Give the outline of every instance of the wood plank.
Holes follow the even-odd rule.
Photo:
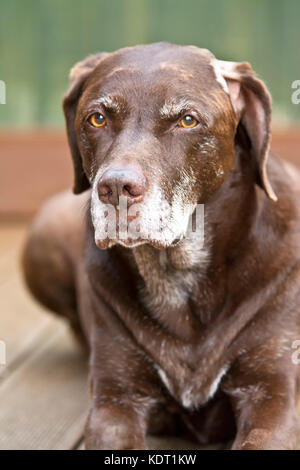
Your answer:
[[[14,131],[1,132],[0,137],[0,219],[5,220],[14,220],[31,216],[49,196],[61,190],[72,186],[73,172],[70,154],[67,142],[66,133],[62,130],[55,131],[51,130],[18,132]]]
[[[67,327],[61,326],[60,331],[49,337],[39,349],[0,386],[0,401],[1,405],[0,414],[0,449],[32,450],[63,449],[69,449],[74,447],[81,437],[87,413],[87,364],[75,346]]]
[[[8,226],[0,229],[0,247],[6,246],[4,252],[0,250],[0,339],[5,342],[7,361],[6,367],[1,367],[0,372],[0,378],[1,380],[15,369],[20,361],[25,360],[27,356],[36,349],[37,343],[57,328],[60,322],[51,314],[34,301],[25,287],[20,271],[19,261],[20,255],[20,251],[26,231],[26,227],[18,226],[14,227]]]
[[[19,225],[5,226],[0,226],[0,286],[4,283],[8,281],[16,272],[20,272],[21,253],[27,230],[26,225]]]
[[[19,262],[20,247],[24,239],[25,229],[18,227],[4,227],[0,231],[0,339],[5,340],[7,352],[7,365],[0,368],[0,398],[2,406],[0,412],[0,449],[73,448],[81,439],[86,413],[87,397],[83,400],[82,396],[87,384],[87,366],[83,367],[81,357],[76,365],[79,353],[67,330],[65,323],[46,311],[34,301],[26,290],[20,273]],[[47,370],[43,370],[43,364],[48,365],[47,360],[53,361],[54,377],[50,378],[49,386]],[[79,385],[75,394],[70,393],[70,382]],[[65,344],[65,355],[61,364],[56,343],[59,347],[61,355]],[[45,387],[44,397],[38,398],[38,388]],[[71,359],[71,351],[76,362],[72,365],[67,364]],[[51,402],[55,404],[55,411],[50,413]],[[43,413],[47,403],[49,403],[49,412]],[[47,354],[43,349],[49,343]],[[49,348],[53,342],[54,352]],[[61,335],[67,339],[62,342]],[[34,400],[30,399],[33,394]]]
[[[61,322],[35,302],[25,290],[20,274],[19,274],[0,287],[0,339],[5,342],[6,346],[7,365],[0,373],[0,375],[7,375],[15,365],[20,361],[20,357],[26,358],[30,352],[36,348],[36,343],[40,341],[39,337],[46,337],[48,332],[55,331],[58,326]]]
[[[216,450],[225,448],[225,444],[221,444],[210,446],[202,446],[196,443],[191,442],[186,440],[174,437],[154,436],[149,435],[147,438],[147,445],[149,450],[209,450],[211,449]],[[85,450],[84,441],[82,440],[76,450]]]
[[[23,240],[27,231],[27,226],[24,224],[12,224],[8,225],[4,225],[0,226],[0,258],[1,260],[1,255],[7,253],[7,251],[15,248],[21,246]]]
[[[73,169],[65,131],[62,129],[57,130],[19,131],[1,131],[0,136],[0,220],[28,220],[48,197],[61,190],[73,186]],[[281,127],[274,129],[271,149],[278,155],[300,165],[300,156],[299,152],[300,140],[299,126],[285,128]]]

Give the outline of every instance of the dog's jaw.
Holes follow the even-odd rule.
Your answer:
[[[146,195],[143,201],[130,207],[127,214],[128,222],[122,234],[117,223],[116,209],[100,201],[97,189],[97,185],[102,172],[98,172],[93,184],[91,195],[91,213],[95,234],[95,242],[98,247],[102,249],[106,249],[118,244],[127,248],[134,248],[148,243],[157,249],[165,249],[169,247],[176,246],[187,234],[191,216],[195,210],[196,204],[185,200],[188,193],[188,189],[192,182],[190,178],[184,173],[174,189],[171,204],[168,203],[162,191],[158,185],[153,184],[150,190]]]

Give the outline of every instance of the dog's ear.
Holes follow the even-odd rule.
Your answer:
[[[80,193],[87,189],[90,185],[87,177],[84,171],[82,163],[82,158],[79,149],[75,129],[75,121],[78,101],[79,101],[83,88],[85,82],[94,69],[106,54],[107,53],[101,53],[89,56],[84,60],[78,63],[71,69],[70,76],[70,85],[68,90],[63,99],[63,109],[65,115],[68,139],[73,161],[74,169],[74,181],[73,192],[76,194]]]
[[[216,66],[218,69],[218,74],[221,73],[226,82],[231,101],[239,123],[247,133],[250,148],[250,152],[254,159],[257,169],[258,183],[264,190],[270,199],[276,201],[277,197],[273,190],[267,174],[267,162],[269,150],[270,140],[271,110],[271,97],[264,83],[256,77],[250,65],[245,62],[240,63],[216,60]]]

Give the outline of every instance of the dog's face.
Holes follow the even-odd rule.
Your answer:
[[[75,192],[80,192],[91,185],[91,210],[96,242],[99,247],[104,248],[120,243],[128,247],[147,242],[158,248],[163,248],[177,243],[186,233],[190,217],[198,203],[205,203],[211,195],[217,191],[234,168],[235,162],[234,146],[237,128],[240,123],[246,131],[252,156],[256,161],[260,184],[274,198],[266,176],[265,165],[268,143],[270,108],[269,97],[265,88],[255,77],[247,64],[236,64],[217,61],[209,51],[190,46],[183,47],[169,44],[156,44],[124,49],[111,54],[102,54],[88,58],[73,69],[71,87],[64,101],[69,140],[75,165]],[[123,215],[127,218],[124,226]]]

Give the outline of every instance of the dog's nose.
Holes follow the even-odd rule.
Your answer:
[[[146,178],[140,171],[131,167],[123,167],[121,168],[115,168],[105,171],[98,183],[98,192],[99,198],[102,202],[111,204],[115,206],[119,205],[119,200],[120,196],[127,196],[128,207],[134,203],[139,202],[143,199],[146,189]]]

